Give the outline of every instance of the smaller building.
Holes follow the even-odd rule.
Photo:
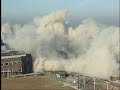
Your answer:
[[[7,74],[8,72],[12,75],[22,74],[31,73],[33,72],[32,59],[31,55],[29,54],[23,54],[21,55],[6,56],[2,56],[1,59],[1,77],[7,77]]]
[[[19,51],[11,50],[8,48],[7,44],[5,44],[1,39],[1,49],[2,47],[1,54],[1,77],[6,77],[8,72],[9,73],[12,75],[17,74],[23,74],[32,73],[33,71],[33,63],[31,54],[27,54],[23,52]]]
[[[2,56],[1,59],[1,75],[2,77],[6,77],[7,76],[7,72],[10,72],[8,73],[12,74],[22,73],[22,64],[21,57],[26,55],[16,55],[14,56]]]

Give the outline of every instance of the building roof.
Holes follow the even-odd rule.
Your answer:
[[[17,58],[22,56],[26,56],[26,54],[22,54],[24,55],[19,55],[7,56],[2,56],[1,59],[5,59],[12,58]]]

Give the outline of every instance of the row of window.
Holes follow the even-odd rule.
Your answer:
[[[13,64],[13,62],[4,62],[6,63],[1,63],[1,67],[4,66],[14,65]],[[21,61],[17,62],[16,60],[15,64],[21,63]]]
[[[10,71],[10,72],[14,72],[13,68],[8,68],[8,70],[4,71],[6,70],[2,69],[1,74],[2,75],[4,75],[4,73]],[[22,72],[22,68],[23,67],[19,68],[19,72]]]

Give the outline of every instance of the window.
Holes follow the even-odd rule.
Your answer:
[[[7,62],[4,64],[7,66],[10,64]]]
[[[10,62],[10,65],[13,65],[13,62]]]
[[[1,67],[4,66],[4,63],[1,63]]]
[[[22,72],[22,67],[21,68],[20,66],[19,71]]]
[[[4,72],[1,71],[1,75],[4,75]]]
[[[2,69],[1,74],[2,75],[4,75],[4,69]]]
[[[21,63],[21,61],[18,62]]]
[[[15,64],[18,64],[17,60],[16,62],[15,60]]]
[[[8,71],[10,71],[9,67],[7,70]]]
[[[10,71],[13,72],[13,68],[10,68]]]

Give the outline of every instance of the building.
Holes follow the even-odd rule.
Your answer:
[[[32,58],[30,54],[23,54],[21,55],[6,56],[2,56],[1,59],[1,77],[6,77],[7,76],[7,72],[8,72],[12,75],[23,74],[32,73],[33,71],[32,67],[33,69],[32,62]]]
[[[32,73],[33,71],[33,65],[32,58],[31,54],[27,54],[19,51],[9,50],[6,49],[8,48],[4,49],[5,50],[1,51],[1,77],[6,77],[8,72],[9,73],[12,75],[21,74],[23,74]],[[3,44],[1,44],[1,47],[6,46]]]

